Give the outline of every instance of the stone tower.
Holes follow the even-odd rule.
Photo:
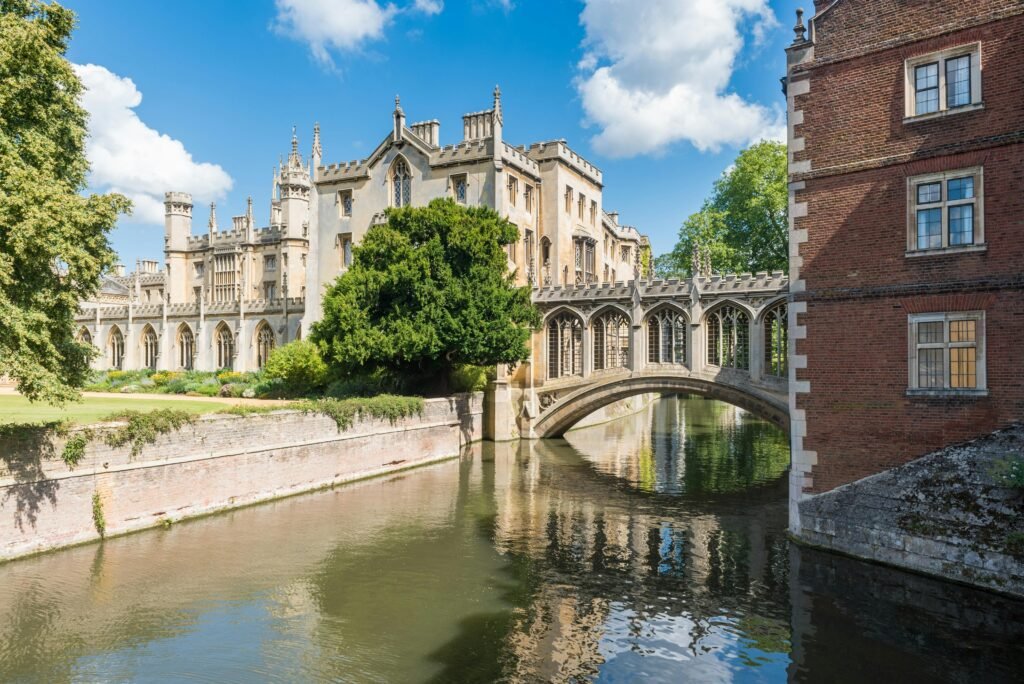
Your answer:
[[[193,206],[191,194],[182,192],[166,192],[165,197],[165,255],[167,274],[166,281],[166,295],[171,303],[187,302],[187,250],[191,232],[192,210]]]
[[[293,128],[290,154],[286,163],[281,170],[279,183],[281,219],[284,236],[288,238],[303,238],[308,219],[311,184],[309,169],[305,166],[298,150],[298,141]]]

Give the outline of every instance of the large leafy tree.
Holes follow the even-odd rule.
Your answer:
[[[678,242],[672,251],[657,258],[656,269],[662,277],[690,276],[693,248],[698,243],[709,251],[713,270],[723,272],[788,270],[788,224],[787,155],[785,145],[779,142],[761,141],[740,152],[734,163],[715,183],[712,193],[699,212],[689,216],[680,228]]]
[[[86,379],[94,348],[76,341],[73,317],[81,300],[95,294],[101,273],[115,261],[106,236],[121,212],[130,211],[130,201],[119,195],[83,195],[88,167],[84,151],[86,114],[77,101],[82,87],[64,54],[75,22],[74,13],[54,3],[44,4],[36,0],[0,0],[0,374],[14,378],[24,396],[58,402],[75,398]]]
[[[448,199],[436,199],[426,207],[389,210],[387,223],[370,229],[355,252],[352,267],[335,281],[323,298],[323,319],[314,325],[311,336],[329,365],[342,376],[384,373],[418,382],[423,391],[443,391],[452,370],[460,364],[491,365],[502,363],[513,364],[527,358],[530,333],[539,323],[538,314],[531,303],[529,288],[515,286],[507,267],[507,256],[503,247],[518,240],[518,229],[489,208],[460,206]]]

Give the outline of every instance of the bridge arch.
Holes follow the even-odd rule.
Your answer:
[[[641,394],[656,393],[677,393],[694,395],[724,401],[749,411],[769,421],[788,432],[789,428],[788,402],[782,395],[752,384],[720,378],[712,379],[694,376],[684,372],[674,373],[669,371],[649,372],[619,374],[568,392],[549,405],[532,426],[534,436],[541,438],[560,437],[575,424],[591,413],[617,401]]]

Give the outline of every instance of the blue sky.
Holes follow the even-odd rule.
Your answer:
[[[267,223],[272,168],[288,150],[292,125],[297,126],[302,151],[308,155],[313,122],[320,121],[326,164],[364,157],[388,133],[394,96],[399,93],[409,121],[439,118],[443,145],[459,141],[462,113],[488,108],[495,83],[502,88],[506,140],[517,145],[560,137],[605,172],[604,206],[651,237],[656,254],[671,249],[681,220],[698,209],[714,181],[742,146],[762,136],[782,135],[784,103],[779,84],[797,2],[786,0],[589,0],[585,2],[512,0],[298,0],[135,2],[118,0],[66,0],[80,18],[69,52],[89,88],[91,183],[96,190],[117,189],[136,199],[136,216],[122,220],[113,235],[114,245],[130,268],[138,257],[162,258],[162,191],[184,189],[196,196],[194,232],[205,232],[206,203],[216,199],[220,226],[244,211],[246,197],[252,194],[260,225]]]

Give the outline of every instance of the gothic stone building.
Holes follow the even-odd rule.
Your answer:
[[[791,346],[792,484],[796,500],[884,470],[949,444],[976,437],[1024,417],[1024,372],[1020,363],[1024,326],[1024,192],[1024,5],[1018,0],[980,0],[971,3],[888,0],[815,0],[816,14],[806,29],[798,19],[797,38],[788,50],[787,98],[789,119]]]
[[[460,142],[442,146],[438,120],[409,124],[397,97],[389,131],[367,159],[324,165],[319,128],[315,127],[310,164],[300,156],[294,133],[289,158],[275,172],[268,227],[256,228],[251,199],[244,215],[233,217],[231,230],[219,230],[212,204],[207,235],[192,235],[192,203],[189,194],[168,191],[165,200],[165,268],[159,271],[155,262],[145,262],[132,274],[106,277],[97,300],[83,304],[79,317],[80,335],[102,350],[96,368],[215,369],[253,370],[261,367],[274,347],[300,337],[320,317],[322,292],[351,265],[352,251],[371,227],[384,222],[387,207],[422,206],[435,198],[448,197],[461,204],[490,207],[519,227],[520,240],[508,248],[509,264],[519,284],[536,286],[624,281],[632,279],[649,257],[649,242],[634,228],[620,224],[616,213],[604,210],[602,172],[559,140],[516,146],[504,141],[501,94],[496,88],[491,109],[463,116]]]

